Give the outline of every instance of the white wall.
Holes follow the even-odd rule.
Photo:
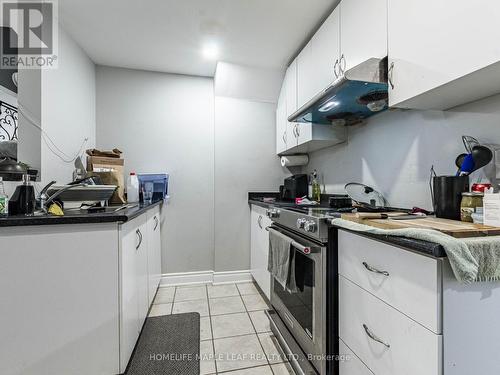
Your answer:
[[[215,271],[247,270],[250,264],[250,217],[248,203],[248,191],[277,191],[287,171],[281,168],[278,158],[275,153],[275,118],[276,102],[280,87],[283,73],[279,71],[249,68],[233,64],[219,63],[216,70],[215,85],[215,208],[214,222],[215,244]]]
[[[120,148],[124,153],[126,171],[149,172],[166,172],[170,173],[169,192],[171,199],[166,210],[165,224],[162,228],[162,269],[163,273],[212,270],[214,261],[213,234],[213,165],[213,140],[214,120],[213,79],[98,66],[97,74],[97,147],[104,149]]]
[[[42,127],[56,145],[67,157],[63,156],[63,159],[70,160],[80,151],[84,139],[89,138],[83,150],[95,147],[96,127],[95,65],[84,52],[63,29],[59,26],[59,46],[58,69],[46,69],[42,70],[41,104]],[[41,176],[42,184],[55,180],[62,184],[71,181],[74,165],[72,161],[63,161],[50,150],[47,142],[42,139],[41,158]]]
[[[124,151],[126,171],[150,172],[167,171],[171,176],[169,191],[171,199],[166,210],[166,219],[163,228],[163,273],[202,271],[221,271],[248,270],[250,263],[249,210],[247,200],[249,191],[276,190],[286,173],[280,166],[274,151],[275,139],[275,102],[282,76],[280,71],[269,71],[226,65],[225,73],[217,73],[216,82],[221,79],[226,83],[215,88],[219,94],[214,99],[214,83],[213,79],[104,67],[97,67],[97,147],[107,149],[117,147]],[[252,86],[240,85],[251,77]],[[236,95],[237,98],[222,95]],[[243,99],[246,95],[252,99]]]
[[[323,175],[328,193],[343,192],[343,185],[348,182],[360,182],[370,185],[382,192],[392,206],[405,207],[419,206],[431,209],[431,202],[429,188],[429,170],[433,163],[438,174],[452,174],[456,172],[455,159],[458,154],[465,152],[461,139],[461,135],[471,135],[477,138],[483,143],[491,143],[500,144],[500,95],[459,107],[447,112],[435,111],[389,111],[371,118],[367,124],[350,128],[348,143],[311,153],[309,165],[303,168],[304,173],[316,169]],[[471,183],[476,181],[483,173],[479,171],[471,175]]]
[[[71,182],[74,165],[71,160],[79,151],[85,138],[89,138],[83,149],[95,147],[96,119],[95,100],[95,66],[85,53],[61,27],[59,28],[58,68],[51,70],[45,69],[39,70],[20,70],[18,94],[19,102],[23,109],[19,116],[19,136],[18,157],[20,161],[26,162],[34,168],[41,170],[40,182],[39,186],[43,186],[52,180],[56,180],[60,183]],[[68,162],[63,161],[51,152],[47,144],[43,139],[40,130],[35,126],[41,126],[46,134],[55,144],[52,148],[58,148],[67,155]],[[7,184],[8,195],[12,195],[18,183],[11,182]],[[34,125],[23,115],[23,111],[36,124]]]

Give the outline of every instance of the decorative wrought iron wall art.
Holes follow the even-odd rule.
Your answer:
[[[17,108],[8,104],[4,102],[0,101],[0,141],[18,141],[18,112]]]

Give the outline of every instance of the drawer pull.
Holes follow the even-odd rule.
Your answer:
[[[137,247],[136,245],[136,249],[137,251],[140,247],[142,243],[143,239],[142,233],[141,233],[140,229],[138,229],[136,230],[136,234],[137,236],[139,241]]]
[[[159,221],[157,217],[158,216],[154,216],[154,219],[155,223],[153,231],[156,231],[157,227],[158,227]]]
[[[371,266],[365,262],[362,263],[367,270],[374,273],[381,274],[388,277],[389,275],[390,274],[386,271],[382,271],[375,268]]]
[[[383,345],[387,348],[390,348],[390,345],[378,337],[368,328],[366,324],[363,324],[363,327],[368,337],[377,342],[382,344]]]

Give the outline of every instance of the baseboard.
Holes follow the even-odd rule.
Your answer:
[[[164,274],[163,273],[160,284],[161,286],[198,284],[211,283],[213,280],[213,271],[203,271],[199,272],[174,273]]]
[[[228,271],[222,272],[206,271],[162,274],[160,286],[195,285],[198,284],[222,284],[242,282],[248,282],[252,281],[252,278],[250,270],[241,270],[239,271]]]
[[[213,284],[221,284],[241,282],[252,282],[252,276],[250,270],[242,270],[240,271],[214,272],[213,277]]]

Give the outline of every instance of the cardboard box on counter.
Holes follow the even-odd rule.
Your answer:
[[[119,157],[93,156],[87,155],[87,171],[89,174],[98,175],[102,180],[103,184],[108,185],[116,185],[117,189],[109,201],[110,204],[125,204],[126,202],[124,191],[125,191],[124,170],[124,159]],[[87,154],[91,151],[95,152],[97,150],[88,150]]]

